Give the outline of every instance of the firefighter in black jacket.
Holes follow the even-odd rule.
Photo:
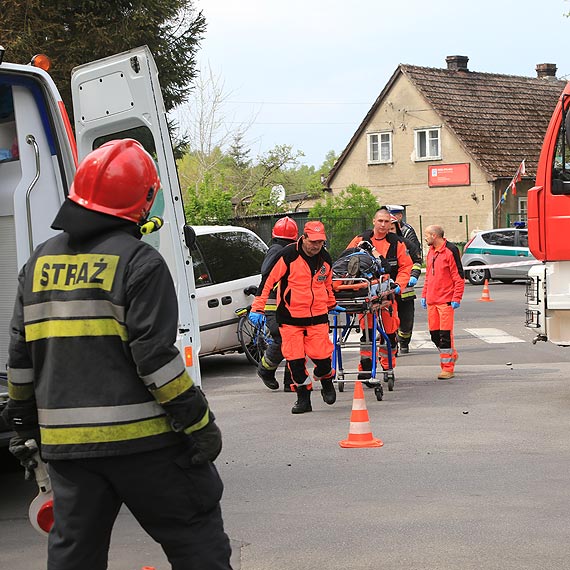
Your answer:
[[[413,261],[413,266],[409,283],[397,299],[400,319],[400,324],[397,335],[399,344],[399,353],[405,354],[409,352],[409,345],[413,334],[414,316],[415,309],[414,302],[416,296],[414,288],[421,274],[422,258],[422,246],[413,227],[409,224],[403,221],[404,207],[400,205],[388,205],[389,212],[396,218],[395,221],[399,227],[401,235],[404,239],[408,248],[409,253]]]
[[[106,569],[111,531],[121,505],[125,504],[152,538],[161,544],[174,570],[194,568],[230,570],[230,543],[224,531],[219,502],[223,486],[213,462],[221,450],[221,435],[204,395],[189,376],[175,344],[178,322],[178,310],[174,285],[165,261],[153,247],[141,241],[139,222],[145,221],[160,185],[154,161],[138,142],[128,139],[106,143],[88,155],[79,167],[68,197],[51,227],[64,231],[37,247],[21,272],[11,329],[8,378],[10,399],[4,415],[18,435],[10,442],[11,450],[27,469],[34,466],[24,442],[31,437],[41,442],[41,456],[48,462],[54,497],[54,524],[48,540],[48,570]]]
[[[276,371],[283,358],[281,349],[282,341],[276,317],[277,303],[277,286],[272,290],[264,309],[266,324],[273,342],[269,344],[257,368],[257,374],[268,388],[276,390],[280,387],[275,375]],[[298,240],[298,228],[296,222],[291,218],[287,216],[278,220],[275,224],[272,231],[273,242],[266,254],[261,269],[262,279],[257,291],[257,295],[261,295],[268,276],[277,261],[283,252],[284,247]],[[284,379],[284,391],[291,392],[292,379],[289,368],[285,366]]]

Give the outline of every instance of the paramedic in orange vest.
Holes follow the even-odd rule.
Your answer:
[[[336,301],[332,288],[332,261],[329,253],[323,248],[326,238],[325,229],[321,221],[310,221],[305,224],[303,234],[296,243],[285,247],[265,283],[262,293],[255,299],[250,312],[250,320],[260,319],[270,293],[275,285],[279,285],[276,316],[282,339],[282,352],[290,369],[294,387],[297,394],[297,400],[291,411],[294,415],[312,411],[311,400],[312,383],[306,367],[306,357],[310,358],[314,364],[313,376],[315,380],[321,382],[321,394],[325,403],[332,405],[336,400],[336,394],[333,382],[332,356],[333,346],[329,336],[328,311],[336,308]]]
[[[368,230],[357,236],[348,244],[347,248],[357,247],[364,242],[369,242],[372,246],[372,254],[376,257],[384,257],[391,267],[390,276],[394,283],[394,293],[397,294],[406,288],[409,282],[413,264],[404,242],[399,239],[397,235],[390,232],[392,222],[390,213],[386,207],[382,206],[375,214],[373,221],[373,230]],[[392,368],[396,366],[396,352],[397,340],[396,335],[399,325],[399,321],[396,302],[393,300],[389,305],[381,310],[382,325],[390,341]],[[364,372],[357,377],[364,380],[369,379],[372,368],[372,355],[370,340],[366,342],[366,335],[362,335],[361,342],[359,370]],[[389,370],[388,348],[382,337],[379,349],[380,361],[383,370]],[[369,314],[366,325],[369,330],[368,339],[372,339],[372,318]],[[363,322],[360,328],[364,328]]]
[[[464,290],[464,273],[458,248],[444,238],[444,231],[442,227],[437,225],[431,225],[424,231],[424,238],[429,248],[426,260],[426,272],[421,301],[422,307],[428,311],[428,326],[432,340],[439,349],[441,372],[438,376],[439,379],[449,379],[454,377],[454,369],[458,356],[454,343],[453,331],[454,325],[454,312],[460,305]]]

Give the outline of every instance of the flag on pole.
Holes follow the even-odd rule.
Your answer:
[[[495,208],[496,209],[503,203],[505,202],[508,194],[509,190],[511,190],[512,194],[516,196],[516,184],[521,181],[523,176],[526,174],[525,159],[523,159],[511,181],[510,182],[503,192]]]
[[[525,159],[523,159],[523,160],[519,166],[512,180],[510,185],[512,190],[512,194],[516,196],[516,183],[521,182],[522,178],[522,176],[526,173],[525,166]]]

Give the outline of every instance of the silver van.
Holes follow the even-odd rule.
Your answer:
[[[196,234],[195,246],[191,251],[198,304],[200,331],[200,356],[225,353],[242,349],[237,334],[238,317],[235,311],[251,304],[253,297],[246,291],[256,289],[261,280],[260,269],[268,247],[258,235],[246,228],[231,226],[192,226]]]

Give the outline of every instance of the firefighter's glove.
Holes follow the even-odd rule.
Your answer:
[[[421,306],[423,309],[427,309],[427,302],[425,298],[421,298],[420,300]]]
[[[263,324],[264,315],[265,314],[252,311],[250,311],[248,315],[248,319],[253,325],[257,327],[261,327]]]
[[[358,244],[358,248],[370,252],[374,249],[373,245],[368,241],[362,241]]]
[[[32,447],[25,446],[25,442],[30,438],[27,437],[15,436],[10,439],[9,446],[9,452],[17,458],[22,466],[25,470],[25,479],[30,480],[34,479],[34,470],[38,465],[34,457],[37,452],[38,454],[38,449],[37,445]]]
[[[392,292],[396,294],[400,294],[401,290],[400,286],[394,281],[392,280],[390,280],[390,288]]]
[[[408,281],[408,286],[413,287],[417,284],[418,280],[418,278],[414,276],[411,276],[409,282]]]
[[[453,302],[453,300],[450,304],[451,306],[454,310],[459,308],[460,306],[460,302]]]
[[[341,313],[346,312],[346,308],[343,307],[338,304],[328,311],[332,314],[334,315],[337,315]]]
[[[222,447],[222,434],[216,423],[212,421],[212,422],[202,429],[192,433],[192,438],[195,445],[196,451],[191,460],[193,464],[204,464],[210,461],[212,462],[217,458],[221,451]]]

